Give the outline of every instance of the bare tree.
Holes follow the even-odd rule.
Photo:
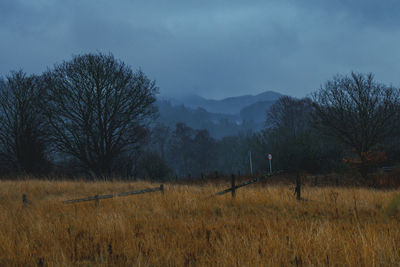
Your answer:
[[[194,147],[194,157],[196,161],[196,167],[194,173],[200,174],[203,173],[210,173],[214,168],[215,163],[216,159],[215,153],[216,149],[216,143],[214,139],[209,134],[208,130],[204,129],[202,130],[197,130],[195,135],[193,139]]]
[[[4,168],[10,171],[24,172],[32,174],[37,174],[43,171],[48,166],[47,149],[48,142],[47,127],[43,114],[40,108],[40,103],[43,99],[44,93],[40,86],[39,78],[32,76],[28,76],[22,71],[11,72],[11,75],[0,81],[0,158]]]
[[[361,174],[365,176],[368,165],[366,154],[375,146],[381,143],[392,134],[392,133],[399,125],[399,89],[388,86],[375,82],[372,74],[351,73],[351,77],[338,75],[326,83],[319,91],[315,92],[313,96],[315,111],[315,117],[318,128],[327,134],[336,137],[344,144],[354,149],[361,160]]]
[[[165,155],[168,142],[171,135],[170,128],[160,123],[159,123],[152,128],[151,133],[151,142],[150,140],[151,148],[154,150],[160,155],[161,159],[165,160],[166,159]]]
[[[133,72],[130,67],[115,59],[113,55],[100,54],[75,55],[72,60],[55,66],[53,70],[44,74],[48,94],[46,98],[46,115],[53,129],[52,134],[56,145],[59,150],[75,157],[91,172],[98,176],[110,176],[114,170],[115,162],[119,155],[129,150],[136,150],[140,140],[147,134],[147,127],[150,120],[156,113],[156,109],[153,105],[157,88],[154,81],[149,80],[141,70]]]
[[[177,123],[168,144],[168,155],[167,159],[169,163],[176,171],[177,175],[181,176],[185,176],[192,172],[194,148],[193,150],[193,138],[196,131],[183,123]]]
[[[267,128],[281,129],[287,137],[288,134],[292,137],[296,137],[296,135],[302,132],[306,129],[309,128],[310,116],[312,108],[312,101],[308,98],[298,99],[288,96],[282,96],[275,102],[267,112],[266,125]]]
[[[322,166],[318,159],[323,158],[323,152],[320,148],[323,141],[319,138],[317,134],[311,126],[311,117],[313,106],[311,99],[307,98],[299,99],[287,96],[283,96],[276,101],[271,107],[267,113],[266,124],[264,135],[267,140],[268,152],[273,153],[276,166],[285,170],[296,171],[320,171]]]

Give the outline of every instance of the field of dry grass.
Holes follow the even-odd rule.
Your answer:
[[[30,180],[26,181],[0,181],[0,265],[31,266],[84,266],[93,265],[108,266],[112,265],[163,266],[288,266],[292,265],[315,266],[400,266],[400,215],[398,210],[386,211],[389,204],[400,191],[378,191],[366,189],[326,187],[322,188],[304,187],[303,196],[310,201],[297,202],[288,186],[261,186],[256,184],[238,190],[236,199],[232,200],[230,194],[208,199],[211,194],[227,187],[212,185],[181,185],[165,184],[165,196],[159,192],[100,201],[98,207],[92,202],[64,205],[62,200],[101,194],[115,193],[151,187],[159,185],[142,182],[95,182],[49,181]],[[22,193],[26,194],[30,203],[22,205]]]

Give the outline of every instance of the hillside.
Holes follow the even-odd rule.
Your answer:
[[[260,124],[264,125],[266,117],[266,114],[269,109],[274,103],[275,101],[268,100],[266,101],[260,101],[247,106],[241,109],[240,114],[240,118],[244,120],[251,121],[255,122],[256,124]]]
[[[188,107],[195,108],[201,107],[210,112],[215,113],[229,114],[232,115],[239,114],[242,109],[250,105],[254,104],[258,102],[271,101],[276,101],[279,97],[283,96],[279,93],[271,91],[267,91],[256,95],[245,95],[225,98],[220,100],[208,99],[202,97],[197,95],[191,95],[180,98],[175,99],[175,103],[179,104],[183,104]]]
[[[157,105],[159,110],[160,115],[157,121],[173,129],[177,123],[184,123],[190,127],[196,129],[207,129],[214,138],[221,138],[225,136],[238,135],[244,128],[240,123],[241,121],[239,115],[234,115],[213,113],[209,112],[202,108],[193,109],[182,105],[176,106],[167,101],[160,100],[162,101],[157,101]]]
[[[218,138],[235,135],[242,133],[253,132],[258,131],[264,127],[266,113],[270,106],[282,95],[275,92],[269,91],[256,95],[245,95],[217,100],[207,99],[197,95],[193,95],[180,98],[158,98],[157,104],[160,114],[158,121],[159,122],[174,129],[176,123],[182,122],[195,129],[207,129],[213,137]]]

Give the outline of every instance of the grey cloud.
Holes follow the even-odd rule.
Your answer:
[[[271,90],[298,96],[306,95],[337,73],[347,73],[352,70],[376,73],[376,77],[384,82],[398,85],[400,80],[395,70],[399,68],[400,54],[397,49],[400,39],[397,14],[400,4],[393,0],[380,2],[370,0],[344,1],[297,0],[279,1],[235,1],[231,0],[197,1],[135,1],[131,0],[111,1],[102,0],[62,1],[41,0],[35,1],[18,1],[2,0],[0,4],[0,61],[0,73],[5,74],[11,69],[23,68],[28,71],[38,73],[58,62],[69,59],[71,55],[89,52],[110,52],[135,68],[141,67],[152,78],[157,80],[162,94],[195,92],[210,97],[220,97]]]

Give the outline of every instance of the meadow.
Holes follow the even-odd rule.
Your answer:
[[[30,180],[10,181],[2,180],[0,186],[0,266],[202,266],[206,265],[219,266],[400,266],[400,213],[392,201],[400,194],[400,190],[377,190],[365,188],[316,187],[304,186],[302,194],[306,201],[296,201],[292,188],[286,185],[255,184],[237,190],[235,200],[229,195],[210,197],[213,193],[229,187],[229,183],[191,185],[166,183],[164,196],[159,192],[102,200],[96,206],[94,201],[74,204],[62,204],[63,200],[103,194],[115,193],[158,186],[148,182],[98,182]],[[22,204],[22,195],[26,193],[29,203]]]

